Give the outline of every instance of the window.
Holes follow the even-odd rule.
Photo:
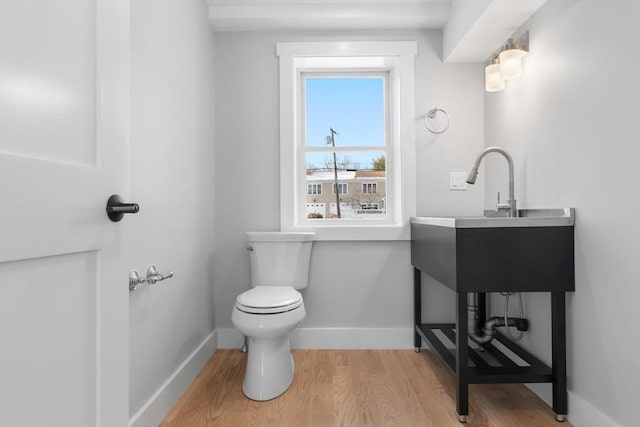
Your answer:
[[[414,57],[417,51],[417,42],[330,42],[326,43],[278,43],[277,52],[280,60],[281,200],[281,230],[286,231],[315,231],[317,240],[384,240],[409,239],[409,217],[415,213],[415,167],[411,160],[415,158],[414,145],[415,100],[414,95]],[[318,191],[317,185],[330,184],[331,193]],[[313,204],[321,204],[327,210],[321,211]]]
[[[314,184],[308,184],[307,187],[307,194],[310,195],[321,195],[322,193],[322,184],[316,183]]]
[[[362,193],[367,194],[376,194],[377,192],[377,183],[363,183],[362,186]]]
[[[363,203],[376,202],[387,196],[376,192],[375,186],[366,186],[369,191],[364,191],[363,181],[370,181],[372,176],[386,181],[386,159],[392,155],[389,140],[388,116],[390,112],[389,95],[389,71],[376,72],[370,71],[347,70],[334,72],[308,71],[300,75],[301,131],[300,153],[304,160],[306,183],[322,180],[331,186],[333,196],[323,200],[332,203],[335,209],[323,217],[306,217],[302,222],[327,224],[349,222],[355,224],[367,222],[372,223],[384,223],[391,214],[382,210],[378,216],[364,215],[357,208]],[[355,191],[348,193],[348,185],[345,181],[352,182]],[[336,194],[336,186],[341,190]],[[308,197],[306,203],[313,201]]]
[[[337,186],[338,186],[339,194],[348,194],[348,187],[347,183],[338,183]],[[334,182],[333,187],[333,194],[337,193],[336,192],[336,185]]]

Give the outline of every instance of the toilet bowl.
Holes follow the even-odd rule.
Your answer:
[[[249,306],[237,301],[232,314],[232,321],[235,327],[248,338],[248,356],[246,370],[242,388],[245,395],[253,400],[270,400],[284,393],[292,383],[294,374],[294,363],[290,352],[289,335],[302,321],[306,314],[301,294],[292,287],[258,287],[239,296],[238,300],[252,300],[253,304]],[[261,291],[265,288],[277,288],[268,290],[277,295],[282,295],[284,290],[287,294],[297,294],[297,301],[288,304],[286,297],[279,301],[272,297],[270,302],[265,302],[254,295],[246,295],[257,290]]]
[[[289,335],[303,320],[306,314],[302,295],[296,290],[307,287],[311,249],[314,233],[247,233],[248,248],[250,252],[252,277],[252,288],[238,296],[232,312],[232,323],[240,332],[248,338],[248,349],[247,364],[242,387],[244,393],[249,399],[262,401],[273,399],[286,391],[292,383],[294,375],[294,362],[290,350]]]

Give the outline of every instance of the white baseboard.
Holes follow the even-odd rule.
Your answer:
[[[291,335],[291,346],[295,349],[413,349],[413,328],[298,328]],[[243,337],[236,328],[218,328],[218,348],[241,348],[243,344]]]
[[[571,391],[568,391],[568,420],[576,427],[619,427],[621,426],[590,403]],[[528,387],[546,403],[552,407],[552,393],[550,384],[527,384]]]
[[[133,415],[129,421],[129,427],[157,427],[170,411],[187,388],[193,381],[217,349],[218,339],[217,330],[208,335],[203,341],[181,364],[161,386],[137,412]]]
[[[217,328],[216,331],[218,340],[217,345],[219,349],[233,349],[242,348],[244,339],[242,334],[238,330],[234,328]]]
[[[569,414],[568,417],[569,421],[576,427],[622,427],[617,423],[590,403],[574,393],[570,391],[568,401]]]

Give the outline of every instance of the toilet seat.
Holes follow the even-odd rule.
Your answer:
[[[286,312],[296,309],[303,305],[302,295],[298,291],[291,287],[285,286],[258,286],[238,295],[236,302],[236,308],[241,311],[252,314],[274,314]]]

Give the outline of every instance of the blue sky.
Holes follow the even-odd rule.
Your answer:
[[[367,78],[322,78],[315,77],[306,79],[306,141],[308,147],[326,147],[326,137],[330,134],[329,127],[333,127],[339,134],[335,140],[337,146],[384,146],[384,82],[381,77]],[[347,155],[352,162],[361,163],[363,167],[370,164],[372,159],[379,156],[382,152],[351,152],[347,153],[338,153],[338,160]],[[317,166],[325,164],[325,159],[332,158],[331,153],[308,153],[307,158],[307,163],[313,163]]]

